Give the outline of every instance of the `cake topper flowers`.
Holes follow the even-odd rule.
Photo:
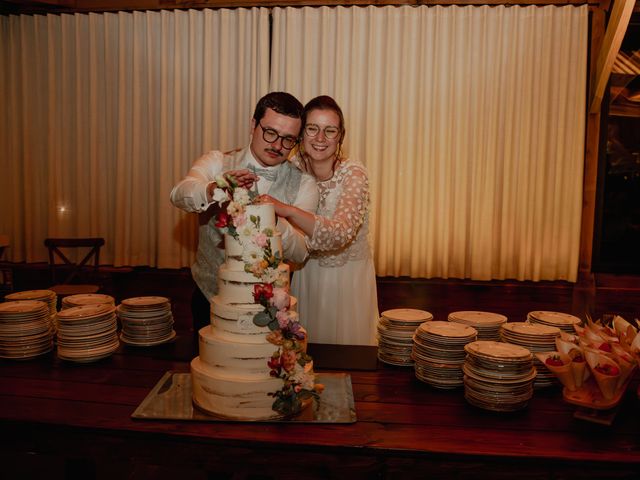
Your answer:
[[[283,388],[270,394],[274,399],[272,409],[285,415],[295,414],[300,411],[306,401],[318,396],[325,387],[320,384],[316,384],[312,358],[306,353],[306,333],[298,321],[297,313],[291,310],[291,298],[285,286],[289,281],[281,277],[282,273],[278,268],[282,261],[279,252],[274,252],[272,242],[275,232],[270,228],[261,228],[260,217],[247,214],[246,206],[251,204],[258,194],[240,186],[230,177],[219,176],[215,178],[216,184],[213,194],[213,200],[222,208],[216,218],[216,227],[222,228],[242,245],[244,268],[245,272],[253,274],[262,283],[255,284],[253,295],[255,303],[262,305],[265,309],[255,314],[253,321],[255,325],[269,328],[268,341],[277,347],[268,363],[270,375],[283,380]]]
[[[272,249],[271,240],[276,233],[270,228],[261,229],[260,218],[254,215],[247,215],[246,206],[251,204],[257,196],[257,192],[240,187],[231,176],[217,175],[215,179],[216,187],[213,193],[213,201],[219,205],[221,209],[216,216],[216,227],[225,229],[227,233],[239,242],[243,248],[243,260],[245,264],[245,272],[253,274],[262,280],[272,283],[276,281],[279,275],[276,267],[282,262],[279,253],[274,253]]]

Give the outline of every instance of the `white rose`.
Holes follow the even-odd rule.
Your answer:
[[[234,190],[233,197],[233,201],[241,205],[247,205],[251,202],[248,191],[246,189],[242,188],[237,188]]]
[[[221,205],[227,201],[230,200],[228,193],[224,190],[220,188],[215,188],[213,194],[213,202],[217,203]]]

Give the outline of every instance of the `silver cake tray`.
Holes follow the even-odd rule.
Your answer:
[[[193,406],[192,397],[191,374],[167,371],[137,408],[131,416],[136,419],[155,419],[223,422],[255,422],[255,420],[232,420],[213,416]],[[317,375],[317,383],[324,384],[325,389],[318,399],[313,399],[313,403],[305,409],[297,416],[265,421],[271,423],[353,423],[357,421],[350,375],[343,373],[322,373]]]

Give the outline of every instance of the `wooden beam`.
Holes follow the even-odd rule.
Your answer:
[[[578,285],[588,289],[593,286],[592,266],[594,233],[597,198],[597,186],[600,128],[600,111],[587,114],[585,146],[585,154],[583,178],[583,196],[579,256]],[[605,11],[601,9],[594,9],[591,13],[590,64],[590,79],[593,80],[597,71],[597,52],[601,51],[605,34]]]
[[[635,4],[635,0],[615,0],[610,19],[608,23],[603,43],[599,53],[595,78],[595,82],[591,86],[590,108],[589,113],[599,113],[604,93],[613,65],[623,39]]]
[[[234,8],[247,7],[277,7],[330,6],[358,6],[411,5],[415,6],[454,5],[462,6],[471,5],[505,5],[510,6],[519,5],[523,6],[536,5],[540,6],[551,5],[559,6],[574,5],[599,5],[601,0],[0,0],[0,12],[13,13],[69,13],[122,11],[172,9]]]

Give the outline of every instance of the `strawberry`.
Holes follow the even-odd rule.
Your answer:
[[[607,352],[611,352],[612,350],[612,348],[610,344],[606,342],[603,342],[598,348],[603,351]]]
[[[609,364],[603,364],[605,365],[598,364],[595,368],[595,370],[603,374],[608,375],[614,376],[619,374],[619,370],[616,366]]]
[[[558,355],[555,355],[548,357],[545,361],[546,364],[552,366],[563,366],[563,362],[562,361]]]

